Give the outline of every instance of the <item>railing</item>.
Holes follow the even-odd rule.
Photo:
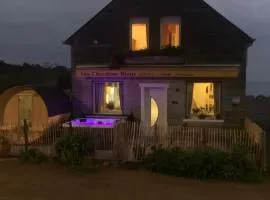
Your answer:
[[[12,125],[0,125],[0,135],[4,136],[10,141],[12,148],[11,154],[16,155],[23,149],[26,142],[25,137],[25,132],[27,129],[27,142],[30,148],[35,147],[47,154],[54,154],[54,145],[60,137],[66,134],[72,134],[90,137],[93,141],[95,148],[97,152],[110,152],[110,159],[125,160],[134,161],[139,160],[145,155],[151,152],[152,149],[160,147],[169,148],[177,147],[188,150],[203,149],[213,149],[230,152],[236,148],[240,148],[245,151],[252,161],[265,166],[265,154],[264,137],[257,138],[260,129],[248,121],[247,122],[249,129],[245,130],[236,128],[215,128],[193,127],[184,127],[180,125],[170,125],[166,127],[159,127],[147,128],[145,124],[138,122],[125,122],[117,124],[114,128],[103,128],[69,127],[65,128],[60,125],[45,126],[39,125],[40,129],[34,129],[30,127],[24,127]]]

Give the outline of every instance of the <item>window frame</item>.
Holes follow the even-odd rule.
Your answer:
[[[218,107],[219,112],[218,112],[222,117],[222,81],[204,80],[196,80],[192,81],[186,81],[186,87],[185,85],[186,90],[185,103],[185,111],[186,109],[185,115],[186,115],[184,119],[190,121],[225,121],[222,119],[216,119],[212,120],[206,119],[191,119],[190,116],[190,112],[188,102],[188,84],[191,83],[210,83],[217,84],[219,88],[219,98],[218,96],[219,102],[219,109]]]
[[[182,22],[181,17],[173,16],[165,16],[167,17],[162,17],[160,20],[160,49],[164,48],[163,43],[162,45],[163,34],[164,36],[163,29],[163,24],[166,24],[175,23],[175,22],[179,24],[179,46],[175,47],[177,48],[181,47],[182,41]]]
[[[114,81],[107,81],[103,80],[105,81],[94,81],[92,86],[92,92],[93,96],[92,101],[92,106],[93,114],[100,115],[123,115],[124,113],[124,93],[123,95],[124,89],[124,83],[125,82],[116,80]],[[121,112],[117,113],[119,112],[112,113],[104,112],[98,112],[96,109],[96,85],[101,83],[119,83],[119,90],[123,89],[121,90],[123,91],[119,94],[122,94],[122,96],[120,96],[120,101],[123,101],[119,104],[121,104]]]
[[[131,51],[135,51],[133,52],[144,50],[149,49],[150,42],[149,41],[150,37],[149,20],[147,17],[134,17],[129,20],[129,50]],[[147,34],[147,48],[145,49],[137,50],[133,50],[132,47],[132,25],[135,24],[141,24],[139,23],[146,24]]]

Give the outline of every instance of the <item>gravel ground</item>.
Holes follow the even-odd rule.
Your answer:
[[[87,175],[68,171],[58,166],[40,166],[23,164],[16,160],[4,161],[0,162],[0,200],[21,200],[25,199],[30,200],[84,200],[135,200],[171,200],[175,199],[194,200],[237,200],[241,199],[250,200],[263,200],[270,199],[270,184],[253,185],[233,183],[215,182],[205,182],[194,180],[189,180],[152,174],[147,172],[141,171],[107,170],[93,174]]]

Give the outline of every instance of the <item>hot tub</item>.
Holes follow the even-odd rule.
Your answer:
[[[117,117],[111,116],[86,116],[88,117],[84,118],[75,119],[71,121],[64,124],[63,123],[63,127],[69,127],[71,123],[72,127],[82,127],[99,128],[114,128],[118,121],[125,119],[125,117],[115,116]]]

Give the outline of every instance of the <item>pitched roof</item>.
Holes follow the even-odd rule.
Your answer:
[[[113,0],[110,2],[102,9],[87,22],[75,32],[68,38],[64,41],[64,44],[71,44],[75,38],[80,32],[84,30],[84,28],[91,24],[96,18],[101,17],[103,13],[107,10],[108,10],[112,7],[114,3],[118,1],[119,0]]]
[[[204,4],[216,14],[224,20],[224,22],[228,23],[229,24],[239,31],[241,35],[242,34],[245,38],[246,36],[246,39],[250,41],[251,44],[256,40],[250,36],[245,32],[242,30],[228,19],[215,9],[203,0],[198,0],[201,1],[202,4]]]
[[[87,28],[91,27],[92,24],[100,19],[108,17],[109,16],[105,15],[106,12],[112,10],[112,8],[120,9],[123,8],[124,10],[124,3],[128,2],[126,1],[131,1],[133,0],[128,0],[123,2],[122,0],[113,0],[109,3],[92,18],[74,33],[67,39],[64,42],[64,44],[71,45],[78,36]],[[203,0],[193,0],[194,2],[199,3],[200,7],[203,8],[208,9],[206,10],[211,11],[219,17],[220,17],[223,22],[228,25],[229,25],[235,29],[241,36],[245,38],[248,44],[250,45],[256,40],[252,38],[242,30],[234,24],[229,20],[222,15],[212,7]],[[145,0],[144,3],[147,1],[148,0]],[[181,0],[177,0],[179,1]]]

